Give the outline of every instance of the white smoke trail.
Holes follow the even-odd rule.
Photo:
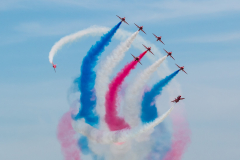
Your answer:
[[[167,57],[168,56],[163,56],[165,57],[161,58],[149,67],[142,72],[136,78],[131,85],[127,88],[124,102],[123,109],[123,113],[125,120],[131,127],[131,128],[137,126],[140,121],[140,115],[141,105],[139,100],[141,99],[141,95],[147,82],[150,78],[151,76],[158,68]]]
[[[52,64],[54,55],[66,44],[74,41],[81,38],[81,37],[90,35],[93,36],[99,36],[107,32],[111,28],[99,26],[93,26],[75,33],[68,35],[62,38],[54,44],[49,53],[49,60]],[[137,49],[138,49],[142,52],[146,49],[141,45],[144,44],[148,46],[151,46],[155,56],[160,57],[163,55],[161,53],[155,45],[150,42],[145,40],[142,36],[139,35],[133,43],[132,45]],[[133,34],[129,32],[122,29],[119,29],[115,35],[114,37],[119,40],[124,40],[128,37],[132,35]],[[163,65],[163,67],[161,70],[161,74],[159,71],[158,73],[161,78],[171,73],[171,72],[165,62]],[[179,89],[178,94],[180,94],[181,93],[179,84],[175,81],[172,84],[172,88]],[[153,62],[155,61],[155,58],[152,56],[148,54],[145,56]]]
[[[100,118],[100,125],[101,129],[107,130],[107,127],[104,119],[105,113],[105,96],[108,89],[108,86],[110,82],[110,80],[109,78],[112,73],[114,69],[120,61],[124,58],[125,54],[125,53],[130,47],[132,43],[136,37],[138,35],[139,31],[137,31],[131,35],[126,41],[121,43],[110,55],[106,57],[106,60],[102,61],[102,62],[99,69],[98,68],[97,75],[95,85],[97,99],[97,103],[96,110]]]
[[[116,131],[105,131],[99,130],[85,123],[84,120],[73,121],[72,125],[76,132],[80,133],[84,135],[89,139],[93,141],[98,143],[105,144],[118,143],[125,142],[130,139],[135,137],[148,131],[152,129],[157,125],[163,121],[171,112],[173,110],[174,106],[172,106],[168,111],[161,116],[157,118],[152,122],[145,124],[142,126],[135,127],[134,129],[127,129]]]
[[[78,32],[71,34],[62,38],[57,42],[54,45],[51,49],[49,53],[49,61],[52,65],[53,61],[53,58],[56,54],[58,50],[59,50],[66,44],[70,42],[72,42],[82,37],[87,35],[91,35],[95,36],[99,34],[106,33],[109,29],[110,28],[102,27],[92,27],[88,28],[84,30],[82,30]]]

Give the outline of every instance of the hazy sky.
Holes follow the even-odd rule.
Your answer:
[[[56,75],[48,59],[48,54],[54,43],[64,36],[94,25],[112,27],[120,21],[115,15],[124,16],[130,25],[121,24],[121,28],[130,32],[135,32],[136,28],[133,23],[143,25],[147,35],[140,34],[147,40],[158,46],[161,52],[163,48],[172,52],[177,64],[184,65],[188,75],[181,73],[175,78],[181,85],[186,111],[186,116],[189,122],[192,133],[192,141],[183,157],[183,160],[215,160],[238,159],[240,155],[240,133],[239,120],[240,104],[239,100],[240,62],[240,0],[210,0],[206,1],[174,0],[160,1],[128,0],[116,1],[104,0],[100,1],[94,0],[37,0],[33,1],[27,0],[1,0],[0,7],[0,75],[0,159],[9,160],[42,160],[63,159],[60,147],[56,137],[56,130],[59,118],[70,108],[66,96],[74,78],[79,75],[79,69],[83,57],[91,46],[100,37],[86,37],[76,42],[67,45],[59,51],[53,61],[58,64]],[[105,55],[111,51],[120,42],[115,39],[106,50]],[[165,46],[155,41],[152,33],[162,36]],[[168,65],[172,72],[176,70],[175,61],[168,59]],[[143,59],[144,66],[140,66],[136,72],[152,63]],[[131,61],[129,54],[124,61]],[[130,53],[140,52],[132,49]]]

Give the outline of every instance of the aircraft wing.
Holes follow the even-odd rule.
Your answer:
[[[183,71],[187,74],[184,70],[181,71]]]
[[[136,57],[135,56],[131,54],[135,59]]]
[[[147,49],[147,48],[143,43],[142,45]]]
[[[165,45],[161,40],[159,41],[161,42]]]
[[[142,65],[140,61],[138,61],[141,65]]]
[[[153,35],[157,38],[158,38],[154,33]]]
[[[115,16],[119,17],[121,20],[122,18],[117,15]]]
[[[180,69],[181,67],[176,64],[176,67],[177,65]]]
[[[168,53],[164,48],[163,50],[167,53]]]
[[[125,20],[124,22],[129,25]]]
[[[144,32],[146,34],[143,30],[141,31]]]
[[[184,98],[180,98],[180,100],[186,99]]]
[[[170,56],[175,60],[171,55]]]
[[[133,23],[139,28],[140,28],[137,24]]]
[[[149,53],[150,52],[154,55],[152,51],[150,49]]]

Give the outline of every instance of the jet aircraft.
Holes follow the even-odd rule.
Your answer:
[[[52,63],[55,73],[57,71],[55,70],[57,65],[57,64]]]
[[[171,102],[177,103],[181,100],[185,99],[186,98],[181,98],[181,95],[180,95],[172,101]]]
[[[150,52],[154,55],[152,51],[151,52],[151,47],[147,47],[144,45],[143,45],[147,50],[148,51]]]
[[[164,49],[164,50],[168,55],[169,56],[171,57],[175,60],[172,56],[172,52],[169,52]]]
[[[120,16],[116,15],[116,16],[120,18],[122,22],[124,22],[129,25],[125,20],[125,17],[121,18]]]
[[[145,33],[146,34],[143,30],[143,26],[140,26],[140,28],[137,24],[133,23],[139,28],[139,31],[141,31]]]
[[[184,66],[181,67],[176,64],[180,69],[178,70],[181,70],[187,74],[184,70]]]
[[[136,57],[132,54],[130,54],[134,57],[135,61],[136,61],[140,63],[142,65],[139,59],[141,58],[137,57]]]
[[[159,37],[154,34],[153,35],[158,39],[155,41],[160,41],[161,42],[165,45],[162,41],[161,38],[161,36]]]

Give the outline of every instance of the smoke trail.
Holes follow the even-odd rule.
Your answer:
[[[82,153],[86,155],[86,154],[90,154],[91,152],[88,146],[88,141],[86,137],[85,136],[81,136],[78,141],[78,145],[80,148],[82,152]]]
[[[94,28],[91,27],[67,36],[62,38],[61,39],[60,41],[56,42],[52,48],[51,53],[56,54],[59,49],[60,49],[66,44],[73,41],[78,39],[85,35],[88,36],[99,36],[102,34],[107,33],[107,31],[111,28],[99,26],[95,26]],[[142,44],[147,44],[145,45],[151,46],[154,51],[155,55],[159,57],[162,55],[157,47],[153,44],[148,41],[147,41],[142,37],[139,35],[136,39],[132,45],[132,46],[141,51],[143,50],[142,48]],[[133,33],[120,29],[115,35],[115,38],[119,40],[123,40],[125,39]],[[168,86],[173,89],[168,90],[169,92],[172,90],[174,90],[175,94],[177,91],[178,93],[182,91],[181,90],[180,85],[176,82],[178,81],[173,81],[171,86]],[[161,72],[158,72],[158,74],[161,78],[162,74],[160,73],[168,74],[170,71],[165,62],[162,66]],[[151,56],[150,55],[148,56],[147,54],[147,58],[153,62],[156,60]],[[49,58],[50,62],[52,62],[50,59],[50,55],[49,53]],[[84,35],[80,35],[83,33],[84,33]]]
[[[82,37],[90,34],[91,35],[95,35],[99,34],[106,33],[109,29],[105,27],[91,27],[89,28],[88,28],[84,30],[80,31],[76,33],[71,34],[62,38],[57,42],[54,45],[51,49],[49,53],[49,61],[52,65],[53,61],[53,58],[56,54],[58,50],[59,50],[66,44],[70,42],[72,42]]]
[[[105,104],[106,110],[105,120],[108,125],[108,126],[111,131],[120,130],[126,128],[130,128],[130,126],[126,123],[124,119],[118,116],[117,109],[117,100],[118,92],[125,78],[129,75],[131,70],[135,68],[138,63],[139,62],[134,59],[133,61],[126,65],[125,66],[117,75],[112,81],[109,85],[109,90],[106,95],[106,100]],[[148,52],[146,51],[142,53],[141,53],[139,57],[139,61],[141,60],[143,56]]]
[[[153,121],[154,119],[158,117],[156,105],[155,107],[155,103],[154,105],[150,105],[149,108],[143,107],[142,108],[141,121],[144,123]],[[148,109],[147,113],[142,113],[145,112],[146,109]]]
[[[104,144],[115,143],[125,142],[130,139],[147,132],[148,131],[152,129],[164,120],[171,112],[174,108],[174,106],[173,105],[170,109],[161,116],[155,119],[153,122],[145,124],[146,125],[136,127],[132,129],[126,129],[115,131],[105,131],[99,130],[95,128],[84,122],[85,121],[81,119],[73,122],[72,124],[75,131],[84,135],[89,139],[95,142]]]
[[[191,132],[189,129],[188,123],[184,116],[183,115],[176,112],[171,116],[173,124],[173,137],[171,147],[171,149],[164,158],[164,160],[180,160],[183,154],[191,140],[190,141],[190,136]]]
[[[161,123],[154,128],[154,132],[151,135],[150,141],[154,142],[153,143],[151,151],[147,157],[148,160],[162,160],[165,156],[167,152],[171,149],[171,134],[166,127],[164,123]]]
[[[153,143],[152,149],[147,158],[147,159],[152,160],[162,160],[163,158],[171,148],[171,135],[169,131],[167,129],[164,123],[161,123],[155,127],[154,131],[151,135],[151,140],[154,144]],[[153,104],[150,108],[149,106],[147,113],[145,113],[145,116],[141,116],[141,120],[143,124],[146,123],[148,123],[155,120],[158,116],[157,108],[155,104]]]
[[[108,56],[107,56],[106,60],[101,63],[100,67],[97,72],[96,82],[95,86],[97,99],[97,103],[96,110],[102,120],[100,122],[100,126],[104,128],[105,129],[107,129],[106,125],[104,124],[105,122],[103,118],[105,114],[105,96],[108,89],[108,84],[110,83],[110,79],[109,78],[112,73],[114,69],[117,65],[123,58],[125,56],[125,52],[129,49],[132,43],[136,37],[138,35],[139,31],[137,31],[131,35],[126,41],[122,43]]]
[[[152,121],[153,119],[154,118],[150,116],[157,116],[155,115],[150,115],[155,112],[154,110],[156,109],[155,104],[155,99],[157,95],[161,94],[163,87],[164,87],[178,74],[179,70],[176,71],[170,75],[165,77],[164,79],[160,81],[156,84],[154,85],[152,89],[144,94],[142,103],[141,114],[141,119],[145,121]]]
[[[69,111],[63,115],[59,123],[58,128],[57,134],[58,140],[59,140],[61,144],[61,148],[65,158],[65,160],[80,160],[80,152],[77,146],[77,140],[75,139],[75,135],[76,133],[73,128],[71,124],[72,119],[71,116],[72,111],[71,110]]]
[[[140,121],[139,117],[140,115],[140,104],[139,99],[141,99],[142,94],[141,94],[143,90],[145,85],[151,76],[158,68],[161,64],[167,57],[168,56],[164,56],[164,57],[155,62],[155,63],[146,69],[135,79],[133,84],[129,86],[129,87],[126,92],[124,107],[123,109],[124,115],[126,122],[128,122],[131,127],[137,126]],[[157,116],[158,115],[155,115],[155,119]]]
[[[103,158],[98,156],[94,153],[93,152],[89,147],[88,141],[87,137],[83,136],[81,136],[78,141],[78,145],[83,154],[86,155],[90,154],[92,157],[92,159],[97,160],[103,159]]]
[[[111,39],[116,32],[119,27],[120,27],[121,23],[120,21],[119,23],[106,34],[102,36],[100,41],[96,42],[96,44],[92,46],[85,57],[84,57],[81,68],[81,76],[78,78],[76,78],[80,81],[78,82],[79,86],[78,86],[81,93],[80,97],[81,107],[79,112],[74,119],[85,118],[86,123],[90,123],[89,124],[94,126],[94,125],[98,124],[98,118],[94,111],[92,110],[94,109],[96,104],[95,95],[93,92],[93,90],[95,83],[96,74],[94,70],[93,70],[97,63],[97,61],[99,57],[104,50],[105,47],[108,46]]]

